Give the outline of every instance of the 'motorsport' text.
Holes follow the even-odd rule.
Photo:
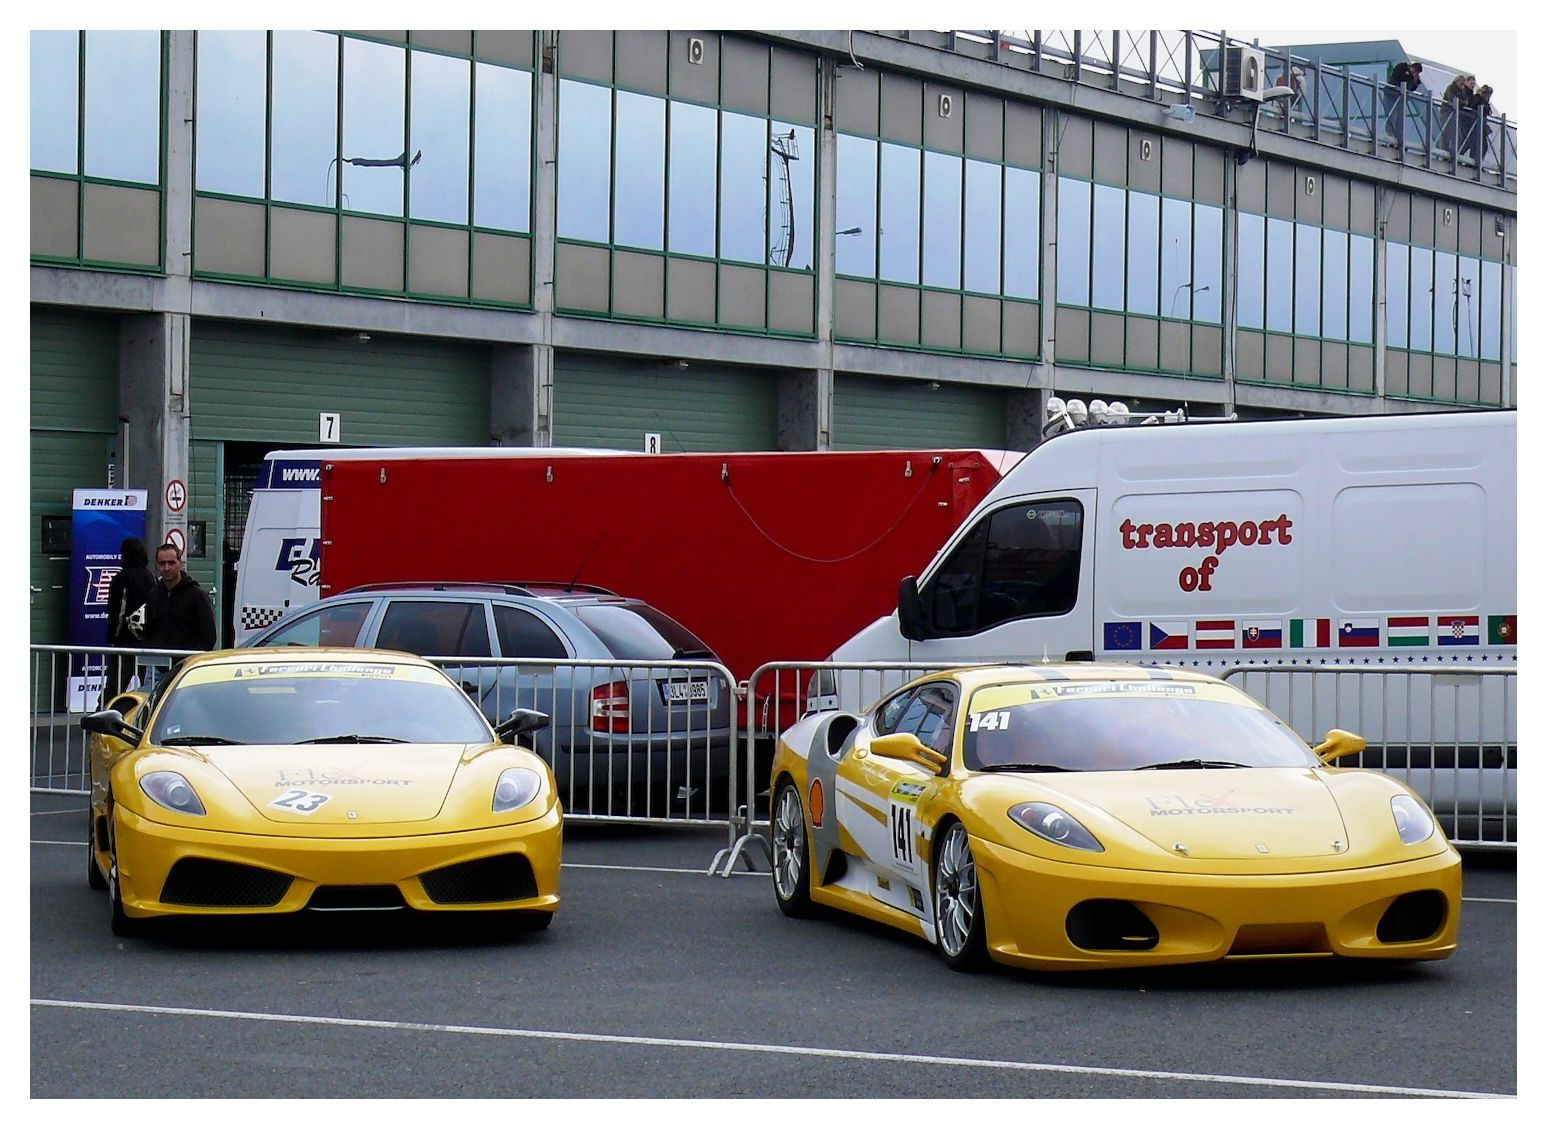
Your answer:
[[[1292,542],[1292,520],[1282,513],[1275,518],[1257,520],[1162,523],[1137,523],[1126,517],[1119,526],[1124,550],[1159,548],[1198,548],[1214,550],[1197,565],[1184,567],[1178,574],[1178,585],[1184,591],[1210,591],[1212,575],[1219,565],[1221,556],[1233,546],[1256,546],[1287,545]]]

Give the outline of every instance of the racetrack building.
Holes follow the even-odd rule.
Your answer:
[[[1138,414],[1185,405],[1193,415],[1283,416],[1515,405],[1515,130],[1504,118],[1464,127],[1429,97],[1396,98],[1357,68],[1258,52],[1205,33],[657,32],[309,32],[35,32],[31,34],[31,634],[34,642],[64,641],[67,555],[43,536],[80,486],[186,487],[193,575],[228,597],[252,478],[265,450],[320,445],[555,445],[675,451],[1035,445],[1049,395],[1122,400]],[[1292,97],[1270,86],[1291,60],[1306,77]],[[169,525],[159,503],[148,517],[152,539]]]

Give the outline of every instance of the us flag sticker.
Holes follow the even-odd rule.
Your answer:
[[[1431,622],[1428,616],[1390,616],[1387,620],[1387,646],[1428,646],[1431,642]]]

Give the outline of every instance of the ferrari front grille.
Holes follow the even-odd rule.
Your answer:
[[[1424,940],[1436,935],[1444,925],[1446,918],[1446,898],[1437,890],[1408,892],[1396,898],[1383,914],[1377,926],[1377,940],[1384,944],[1389,944]]]
[[[517,901],[536,897],[538,893],[534,874],[527,858],[519,854],[506,854],[463,862],[428,872],[420,876],[426,895],[438,904],[463,904]]]
[[[162,890],[161,901],[167,904],[213,907],[266,907],[278,904],[288,892],[292,879],[288,875],[239,863],[198,858],[183,858],[173,865]]]
[[[1159,941],[1158,928],[1137,906],[1129,902],[1110,899],[1095,899],[1080,903],[1071,910],[1066,920],[1066,932],[1071,942],[1079,948],[1089,950],[1145,951],[1155,948]]]
[[[326,911],[376,910],[404,909],[406,903],[399,889],[393,885],[329,886],[325,885],[316,887],[307,905],[307,909]]]

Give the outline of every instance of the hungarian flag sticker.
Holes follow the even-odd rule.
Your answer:
[[[1429,646],[1431,642],[1431,622],[1428,616],[1391,616],[1386,619],[1386,640],[1388,646]]]

